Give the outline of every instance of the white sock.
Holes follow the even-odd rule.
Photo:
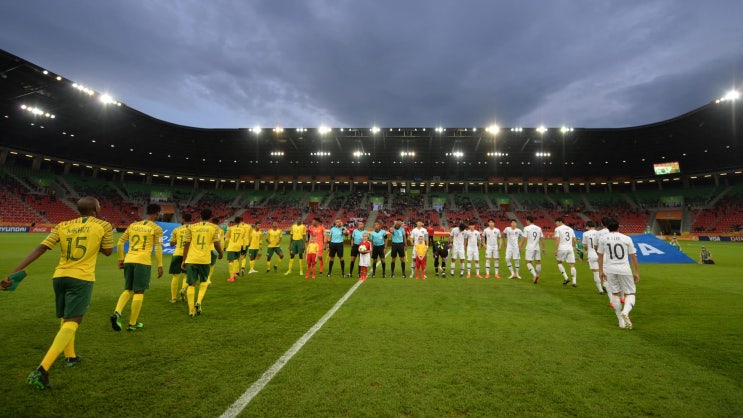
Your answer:
[[[512,275],[515,275],[515,272],[513,266],[509,263],[508,262],[507,266],[509,269]]]
[[[535,269],[536,271],[537,276],[539,276],[541,274],[541,270],[542,268],[541,264],[537,264]]]
[[[620,298],[618,295],[610,294],[610,299],[612,304],[615,311],[615,313],[618,319],[621,318],[622,307],[622,303],[620,302]]]
[[[471,273],[471,262],[469,261],[467,261],[467,274],[470,275]]]
[[[520,261],[518,260],[516,260],[515,265],[516,275],[520,274],[519,273],[520,265]]]
[[[490,273],[490,259],[486,259],[485,266],[485,272],[488,276]]]
[[[561,274],[566,281],[568,278],[566,271],[563,265],[562,264],[558,264],[558,268]]]
[[[498,275],[499,273],[499,260],[497,257],[494,261],[494,266],[495,274]]]
[[[630,312],[633,308],[635,304],[635,294],[630,294],[625,296],[625,300],[624,307],[622,311],[624,313],[629,314]]]
[[[527,268],[530,273],[535,277],[537,276],[536,271],[531,263],[527,263]]]
[[[603,292],[602,284],[600,278],[598,271],[593,271],[593,278],[596,285],[597,289],[599,292]]]
[[[571,271],[572,281],[573,284],[576,284],[577,280],[577,271],[575,267],[574,266],[569,270]]]

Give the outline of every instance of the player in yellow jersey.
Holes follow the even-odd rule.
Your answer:
[[[248,259],[249,259],[248,254],[248,247],[250,240],[250,237],[253,230],[253,226],[244,222],[244,225],[246,237],[246,241],[248,245],[243,246],[241,250],[240,257],[240,275],[243,276],[245,275],[245,269]]]
[[[225,236],[227,257],[229,272],[228,282],[234,282],[240,270],[240,255],[242,248],[247,245],[247,229],[240,216],[234,218],[234,225],[230,226],[227,231]]]
[[[190,222],[191,222],[191,215],[187,213],[182,215],[182,225],[174,229],[171,233],[170,244],[174,249],[169,268],[169,272],[172,276],[171,283],[171,296],[170,303],[176,303],[181,275],[186,272],[181,269],[183,258],[184,238]],[[185,293],[181,294],[183,300],[185,300]]]
[[[208,286],[208,279],[213,247],[218,253],[217,259],[222,259],[223,252],[219,242],[220,236],[219,226],[207,221],[211,216],[211,210],[207,208],[200,211],[202,221],[192,224],[186,232],[184,252],[184,261],[182,268],[186,270],[188,284],[187,295],[189,310],[189,316],[193,317],[201,314],[201,304]],[[200,283],[198,298],[195,302],[195,291],[194,286],[196,282]]]
[[[267,250],[266,272],[268,273],[270,271],[271,263],[271,258],[274,253],[278,254],[279,259],[273,267],[274,271],[278,271],[278,266],[283,259],[284,255],[279,245],[283,234],[282,230],[278,228],[278,222],[272,222],[272,228],[268,230],[266,234]]]
[[[259,252],[261,247],[262,234],[260,230],[257,225],[251,225],[251,231],[249,237],[248,252],[248,256],[250,260],[250,267],[249,274],[256,273],[255,266],[256,260],[259,256]]]
[[[291,226],[290,234],[291,236],[291,241],[289,251],[290,257],[288,271],[284,274],[288,276],[291,272],[294,260],[294,256],[297,255],[299,260],[299,274],[303,275],[302,266],[302,260],[304,252],[304,243],[306,238],[307,232],[306,226],[300,221],[302,220],[298,218],[295,224]]]
[[[143,323],[137,321],[143,304],[144,292],[149,287],[152,263],[151,256],[154,248],[155,257],[157,264],[157,277],[161,278],[163,273],[162,254],[162,247],[163,229],[155,222],[160,215],[161,207],[157,204],[149,204],[146,209],[145,219],[134,223],[129,226],[119,239],[117,248],[119,269],[124,269],[124,290],[120,296],[114,312],[110,318],[113,331],[122,331],[121,314],[128,301],[132,299],[130,315],[127,331],[137,331],[143,327]],[[124,245],[128,240],[129,248],[125,258],[124,254]]]
[[[219,236],[217,243],[224,249],[225,247],[225,236],[227,228],[228,227],[220,225],[221,218],[217,217],[214,217],[211,222],[217,227]],[[213,275],[216,268],[216,264],[218,252],[216,250],[216,242],[215,245],[212,245],[211,254],[211,261],[210,268],[206,284],[209,285],[211,284],[211,279]],[[201,284],[199,287],[201,288]]]
[[[76,331],[90,303],[95,274],[97,255],[100,252],[107,256],[112,254],[114,245],[112,228],[109,223],[97,218],[100,211],[100,203],[94,197],[83,197],[76,204],[81,217],[60,223],[54,227],[52,231],[11,273],[19,272],[32,263],[47,251],[59,244],[61,251],[60,258],[54,273],[52,282],[56,301],[56,316],[61,319],[61,326],[41,363],[27,378],[27,382],[42,390],[50,387],[48,371],[60,353],[64,352],[66,366],[71,367],[77,364],[82,358],[76,355],[74,345]],[[8,289],[14,282],[6,277],[0,284],[2,290]]]

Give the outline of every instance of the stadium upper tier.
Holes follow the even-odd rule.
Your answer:
[[[521,177],[527,178],[569,179],[574,177],[609,176],[647,177],[653,175],[653,163],[679,161],[683,173],[698,173],[743,167],[741,136],[743,131],[743,108],[733,100],[714,101],[679,117],[649,125],[616,129],[502,128],[496,133],[486,128],[421,127],[327,128],[202,129],[172,124],[153,118],[83,85],[4,51],[0,52],[0,147],[46,157],[104,167],[160,173],[229,178],[290,175],[333,176],[362,176],[371,179],[430,179],[453,180]]]

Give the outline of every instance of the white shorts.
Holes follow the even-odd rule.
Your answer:
[[[528,261],[533,261],[531,260],[537,261],[541,261],[541,251],[540,249],[532,250],[528,250],[528,248],[525,252],[525,260]]]
[[[451,256],[450,258],[453,260],[457,259],[464,260],[465,258],[465,253],[464,248],[456,248],[456,247],[452,249]]]
[[[517,260],[520,259],[520,252],[518,248],[507,246],[506,250],[505,255],[506,260],[515,259]]]
[[[479,249],[476,248],[474,249],[467,248],[467,260],[472,261],[479,261]]]
[[[493,258],[498,259],[499,257],[498,247],[492,247],[488,246],[487,248],[486,246],[485,257],[488,258]]]
[[[575,255],[572,249],[568,249],[570,250],[558,250],[556,258],[557,258],[557,261],[566,262],[572,264],[576,263],[575,262]]]
[[[368,251],[367,253],[359,254],[358,259],[360,260],[359,261],[358,265],[362,267],[369,267],[370,265],[370,254]]]
[[[589,268],[592,270],[598,270],[599,266],[598,263],[598,258],[588,258]]]
[[[606,288],[608,292],[613,293],[617,293],[632,294],[636,293],[636,286],[632,275],[627,275],[613,274],[607,273],[606,275],[607,277]]]

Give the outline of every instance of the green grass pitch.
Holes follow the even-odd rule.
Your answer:
[[[598,296],[586,263],[578,263],[578,288],[562,286],[549,239],[540,284],[533,285],[523,263],[521,268],[523,280],[437,278],[429,261],[428,280],[401,279],[399,262],[396,279],[368,279],[250,404],[240,416],[444,416],[743,416],[743,273],[741,243],[708,243],[718,265],[642,265],[632,331],[619,329],[606,296]],[[92,304],[76,336],[76,347],[84,362],[67,370],[60,359],[50,371],[52,390],[40,391],[25,383],[26,375],[38,365],[57,331],[50,276],[60,254],[57,248],[31,266],[28,279],[14,292],[0,292],[0,338],[3,348],[0,365],[3,387],[1,416],[219,416],[357,282],[339,277],[337,261],[333,278],[304,279],[297,274],[285,276],[286,258],[276,273],[265,274],[265,259],[258,260],[258,272],[227,284],[227,265],[222,259],[203,303],[203,316],[189,319],[185,303],[168,303],[170,276],[152,280],[140,317],[145,329],[134,333],[111,331],[109,320],[124,282],[115,257],[100,257]],[[0,273],[6,275],[44,236],[40,234],[1,234],[0,239]],[[686,242],[683,249],[695,258],[700,244]]]

